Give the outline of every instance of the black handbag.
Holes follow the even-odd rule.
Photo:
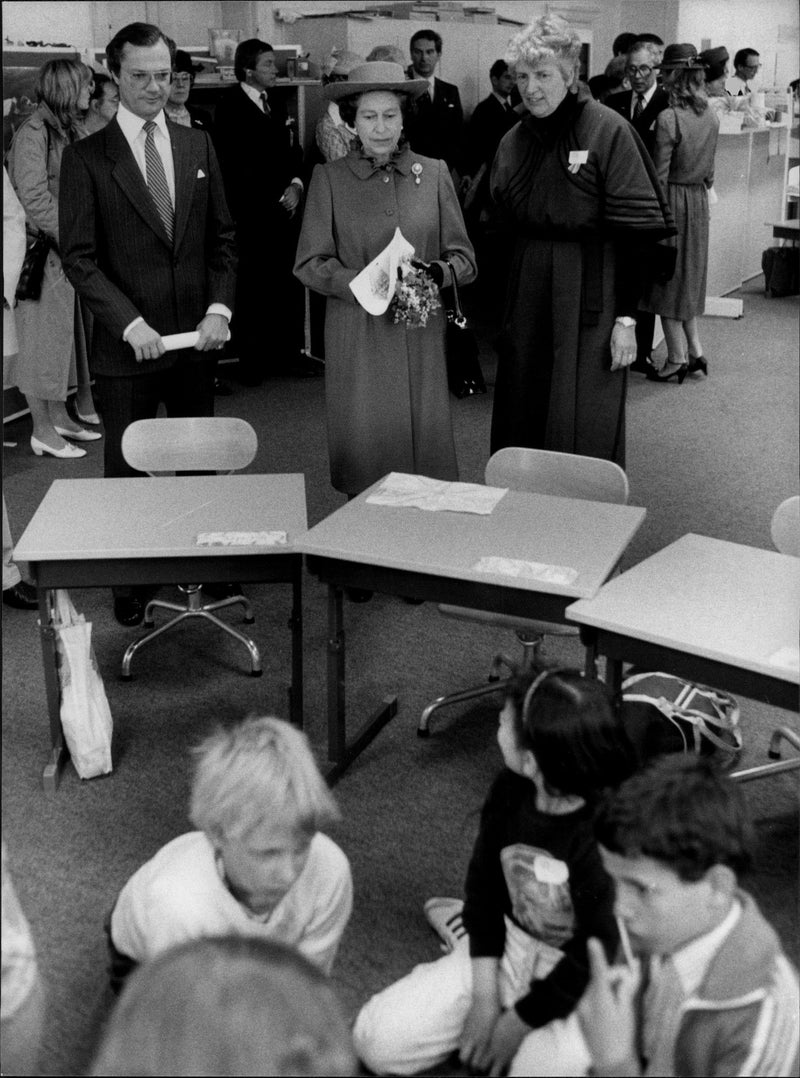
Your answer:
[[[50,239],[45,232],[41,231],[35,233],[28,231],[26,239],[26,250],[16,291],[16,300],[39,300],[41,296],[46,260],[52,244]]]
[[[450,302],[444,302],[447,320],[445,338],[446,364],[449,389],[459,399],[473,395],[486,393],[486,386],[480,365],[478,345],[474,332],[469,326],[461,308],[455,271],[449,260],[445,260],[450,270],[451,284]]]

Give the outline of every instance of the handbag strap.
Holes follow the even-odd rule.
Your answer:
[[[449,258],[445,258],[444,260],[448,267],[450,272],[453,301],[452,310],[447,311],[448,320],[454,323],[458,328],[462,329],[466,327],[467,323],[461,307],[456,274],[452,263]]]

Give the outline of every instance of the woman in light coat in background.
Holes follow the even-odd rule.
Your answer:
[[[59,254],[58,195],[61,159],[65,146],[83,136],[82,117],[88,107],[92,84],[90,70],[76,60],[53,60],[43,65],[36,78],[37,109],[16,133],[9,152],[8,165],[10,179],[24,209],[29,233],[44,232],[52,244],[47,256],[40,300],[20,300],[15,313],[20,348],[9,377],[25,396],[33,419],[31,446],[36,456],[45,453],[61,458],[83,457],[86,451],[74,443],[100,439],[100,432],[85,429],[67,412],[66,403],[70,387],[77,385],[77,414],[84,423],[99,424],[92,397],[83,321],[74,291],[64,275]]]

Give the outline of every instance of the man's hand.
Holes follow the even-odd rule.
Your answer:
[[[486,1066],[491,1076],[499,1076],[506,1073],[513,1058],[516,1054],[522,1041],[527,1034],[531,1032],[531,1027],[523,1021],[512,1007],[501,1015],[494,1026],[487,1052]]]
[[[228,339],[228,320],[221,314],[207,314],[196,327],[199,334],[198,340],[194,348],[199,351],[207,351],[221,349]]]
[[[627,1062],[636,1058],[636,1021],[634,999],[641,980],[641,970],[637,960],[633,969],[623,966],[609,966],[602,943],[596,937],[588,940],[588,952],[590,967],[590,982],[577,1008],[580,1025],[595,1068],[613,1070],[625,1065],[618,1073],[634,1074],[639,1072],[628,1069]]]
[[[145,322],[143,321],[133,327],[128,334],[127,342],[134,350],[136,362],[139,363],[148,360],[154,360],[164,354],[165,350],[161,336]]]
[[[612,360],[611,367],[612,372],[628,366],[635,361],[637,352],[635,332],[635,327],[627,327],[615,322],[612,332],[610,344]]]
[[[285,190],[279,202],[292,218],[300,205],[301,195],[300,188],[295,184],[290,184]]]

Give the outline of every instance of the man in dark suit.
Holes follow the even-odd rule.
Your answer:
[[[299,212],[303,191],[301,150],[281,96],[270,92],[277,78],[274,52],[270,44],[256,38],[239,43],[235,56],[235,72],[240,84],[225,91],[215,113],[215,140],[231,212],[235,221],[239,260],[232,348],[239,357],[239,379],[245,384],[258,386],[266,375],[281,374],[304,376],[323,373],[322,365],[301,357],[304,325],[304,292],[292,272],[299,228]]]
[[[421,155],[445,160],[451,169],[460,169],[461,163],[463,114],[458,87],[435,77],[435,70],[442,54],[442,39],[439,34],[431,30],[419,30],[411,37],[410,48],[412,63],[408,71],[409,78],[425,78],[429,83],[429,93],[421,95],[410,109],[403,125],[412,149]]]
[[[651,158],[654,154],[657,115],[669,105],[668,95],[657,83],[657,66],[661,59],[661,50],[655,42],[638,40],[633,43],[627,56],[625,73],[633,89],[610,95],[603,103],[618,112],[628,120],[642,140]],[[628,369],[646,375],[654,371],[650,362],[655,324],[655,315],[649,312],[637,311],[636,323],[637,359]]]
[[[121,29],[107,47],[108,66],[121,95],[117,116],[102,130],[66,148],[62,163],[59,204],[61,252],[66,275],[95,317],[92,344],[92,366],[103,405],[106,477],[138,475],[125,463],[120,446],[124,429],[135,420],[154,417],[162,401],[171,416],[212,416],[215,353],[226,341],[234,301],[235,279],[234,231],[225,200],[222,178],[208,134],[172,124],[163,115],[171,80],[171,53],[163,33],[151,24],[135,23]],[[143,614],[142,596],[117,594],[114,611],[122,624],[137,625]],[[166,352],[162,337],[193,330],[200,334],[195,348]]]

